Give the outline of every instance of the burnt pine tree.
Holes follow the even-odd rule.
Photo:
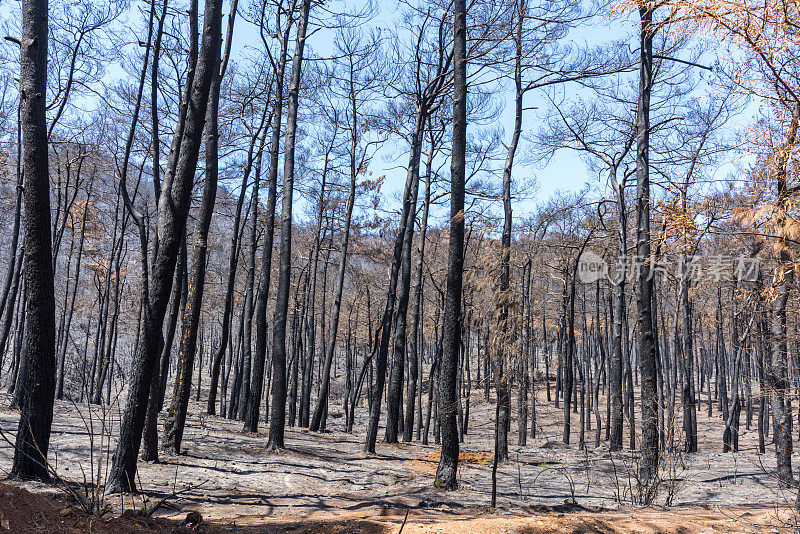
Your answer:
[[[267,342],[267,307],[270,284],[274,237],[275,215],[277,200],[277,187],[281,132],[284,80],[289,34],[293,24],[294,2],[291,9],[287,10],[287,18],[282,27],[282,9],[276,11],[276,37],[279,41],[279,55],[277,60],[270,55],[275,77],[275,101],[273,113],[273,122],[269,152],[268,191],[260,272],[257,290],[254,314],[256,330],[252,375],[251,394],[253,401],[248,404],[244,425],[244,431],[257,433],[266,362]],[[269,52],[269,43],[265,42],[266,48]]]
[[[659,457],[658,384],[658,372],[653,321],[653,299],[654,283],[651,275],[650,208],[649,140],[650,136],[650,101],[653,79],[653,41],[654,33],[653,14],[654,8],[649,1],[639,2],[640,27],[640,54],[639,87],[635,128],[637,137],[636,154],[637,187],[636,204],[636,231],[638,260],[643,263],[638,275],[637,298],[637,326],[641,381],[642,427],[642,460],[640,468],[640,480],[646,484],[652,482],[658,474]]]
[[[46,126],[46,101],[48,24],[48,0],[23,0],[22,5],[22,33],[20,43],[20,122],[21,126],[24,216],[23,220],[24,242],[25,304],[25,324],[18,382],[20,416],[11,475],[20,478],[49,479],[46,461],[51,429],[55,388],[55,304],[52,253],[47,131]]]
[[[376,96],[375,89],[382,80],[382,70],[376,61],[380,43],[377,39],[365,40],[358,31],[343,32],[337,43],[337,49],[343,51],[346,59],[342,74],[334,72],[335,80],[345,88],[342,92],[347,101],[346,126],[350,136],[347,150],[349,178],[348,192],[344,210],[344,222],[342,240],[330,327],[323,365],[317,402],[309,427],[313,431],[324,431],[326,427],[330,389],[331,370],[335,353],[345,281],[352,219],[356,196],[358,174],[365,171],[370,156],[362,141],[363,133],[361,124],[368,112],[362,109],[364,103]]]
[[[228,23],[224,58],[220,57],[219,45],[215,53],[215,64],[220,66],[214,70],[207,111],[206,140],[206,171],[204,187],[195,230],[193,253],[188,289],[188,296],[182,324],[182,330],[178,356],[178,365],[171,403],[165,424],[163,445],[164,449],[175,455],[179,454],[191,390],[192,373],[196,351],[201,309],[205,283],[208,248],[208,234],[216,197],[219,173],[218,164],[218,139],[219,135],[218,120],[221,81],[227,66],[236,14],[237,0],[232,0]]]
[[[127,186],[127,172],[137,126],[151,48],[154,54],[152,70],[156,69],[160,52],[160,39],[163,32],[163,20],[166,15],[162,10],[154,45],[146,47],[143,61],[134,111],[125,146],[120,174],[119,191],[128,213],[138,228],[142,277],[140,292],[140,327],[149,317],[151,312],[148,303],[149,294],[148,231],[145,214],[136,208]],[[170,298],[172,303],[167,324],[167,339],[159,338],[160,363],[156,362],[150,370],[150,382],[156,385],[148,399],[144,422],[142,459],[146,461],[158,461],[158,449],[157,420],[161,405],[161,368],[168,364],[179,307],[185,260],[185,238],[182,237],[177,267],[174,271]],[[190,29],[187,77],[187,92],[195,71],[198,51],[197,14],[197,0],[192,0],[188,12]],[[186,91],[182,98],[175,131],[184,131],[188,97]],[[154,116],[154,134],[153,167],[158,167],[158,148],[157,123]],[[147,43],[151,42],[157,2],[152,0]],[[158,172],[153,172],[153,186],[157,205],[161,192],[161,184]],[[175,157],[171,157],[168,162],[170,177],[174,171]],[[177,135],[173,138],[172,155],[176,155],[175,148],[179,142]],[[158,250],[158,235],[153,247]],[[106,287],[108,287],[110,276],[106,275]],[[93,401],[99,403],[99,392]],[[101,311],[99,323],[105,315]]]
[[[303,0],[299,18],[288,94],[286,130],[284,140],[284,173],[281,221],[281,245],[279,263],[278,283],[274,316],[272,361],[273,375],[269,436],[267,448],[272,451],[284,448],[284,440],[287,392],[286,383],[286,330],[291,279],[292,200],[294,187],[295,155],[295,146],[299,92],[303,54],[311,1]]]
[[[415,419],[414,414],[414,408],[415,396],[417,401],[416,440],[420,440],[423,425],[422,406],[422,366],[421,362],[422,350],[420,339],[423,303],[425,245],[428,225],[429,210],[431,202],[431,184],[433,172],[433,162],[437,152],[437,147],[441,141],[444,134],[444,128],[434,132],[429,125],[428,132],[429,147],[427,155],[425,179],[425,190],[420,225],[420,232],[417,249],[416,278],[414,288],[413,305],[411,315],[411,330],[409,336],[409,382],[406,401],[406,410],[404,422],[403,442],[412,442],[412,432]],[[432,402],[433,388],[429,387],[429,398]],[[419,381],[419,396],[416,395],[417,381]],[[435,362],[431,368],[435,371]]]
[[[504,221],[501,237],[501,244],[499,298],[499,321],[500,339],[497,356],[498,378],[496,416],[494,477],[497,462],[508,460],[507,436],[510,413],[510,398],[507,379],[502,369],[508,358],[511,339],[509,335],[510,305],[510,271],[512,216],[511,192],[513,164],[521,132],[524,92],[522,88],[522,46],[523,26],[526,8],[525,2],[522,0],[515,4],[517,15],[513,41],[515,50],[514,71],[515,102],[514,125],[503,169],[502,194]]]
[[[770,329],[770,359],[766,374],[766,384],[771,396],[771,405],[774,416],[774,438],[776,450],[777,476],[780,483],[786,487],[791,487],[794,481],[791,460],[793,444],[791,435],[792,423],[789,374],[788,370],[787,307],[791,285],[795,280],[789,252],[787,248],[788,216],[791,194],[788,184],[790,155],[797,145],[800,120],[800,102],[795,102],[785,145],[779,153],[776,172],[776,198],[775,209],[776,230],[781,242],[776,257],[778,267],[775,273],[775,297],[773,302]]]
[[[160,364],[153,367],[153,382],[158,384],[158,388],[152,388],[146,413],[141,458],[145,461],[158,461],[158,415],[162,408],[165,389],[165,383],[177,321],[182,284],[183,266],[185,259],[184,243],[181,248],[178,267],[174,276],[171,303],[168,316],[165,340],[161,347]],[[162,41],[167,10],[164,4],[161,11],[152,49],[151,84],[152,172],[154,194],[157,203],[160,193],[160,175],[159,162],[161,149],[159,135],[158,102],[158,74]],[[197,1],[193,0],[189,9],[190,33],[188,78],[193,76],[198,52],[197,17]],[[146,232],[142,216],[137,213],[133,218],[139,229],[142,260],[146,262],[147,244]],[[178,124],[184,124],[186,109],[186,98],[181,101]],[[143,61],[139,92],[143,90],[147,65],[147,61]],[[135,133],[138,114],[134,116],[128,138],[132,141]],[[126,158],[130,156],[131,145],[126,145]],[[140,300],[140,307],[147,297],[144,292]],[[152,1],[151,10],[155,11],[155,0]],[[120,187],[123,194],[127,194],[126,188]],[[127,159],[124,168],[127,173]]]
[[[401,224],[394,244],[386,302],[376,337],[381,335],[374,349],[376,353],[375,370],[375,381],[369,408],[369,417],[364,449],[368,453],[375,453],[375,449],[387,368],[388,349],[390,340],[391,324],[395,303],[399,271],[403,248],[403,237],[411,211],[412,197],[417,198],[412,189],[418,185],[418,172],[413,169],[413,163],[420,161],[415,156],[415,152],[420,150],[421,143],[422,127],[417,130],[416,126],[411,138],[411,152],[410,160],[412,164],[409,168],[403,194],[403,208],[401,216]],[[417,121],[421,120],[418,115]]]
[[[399,271],[400,277],[400,285],[394,319],[394,342],[393,359],[387,394],[387,423],[385,437],[386,443],[397,443],[400,423],[399,419],[401,410],[404,363],[406,356],[406,330],[411,278],[412,245],[419,185],[419,161],[420,149],[416,150],[417,161],[413,167],[414,171],[408,214],[405,220],[405,228],[403,232],[401,260]],[[421,148],[422,134],[418,138],[418,144]]]
[[[611,315],[612,321],[611,348],[609,358],[609,391],[610,415],[611,419],[608,423],[610,431],[610,451],[618,451],[622,449],[623,435],[623,371],[624,365],[623,338],[625,334],[623,324],[625,313],[625,269],[620,269],[613,283],[612,311]],[[632,145],[632,136],[626,143],[624,149],[609,161],[609,179],[613,187],[617,206],[617,215],[618,225],[616,235],[618,258],[624,258],[627,254],[627,208],[625,198],[625,176],[621,184],[617,179],[617,173],[619,165]]]
[[[380,339],[376,346],[375,369],[375,384],[372,395],[364,452],[374,453],[377,436],[386,373],[392,318],[394,313],[400,267],[403,257],[405,232],[409,225],[413,228],[417,193],[419,182],[419,167],[425,126],[430,116],[438,107],[437,101],[447,86],[449,79],[448,73],[453,56],[452,52],[445,54],[443,50],[437,57],[435,66],[426,85],[417,84],[413,94],[415,110],[415,122],[410,134],[410,148],[408,170],[404,188],[400,227],[396,237],[393,251],[386,302],[379,328]],[[415,79],[420,80],[425,75],[424,68],[428,65],[421,59],[422,27],[420,32],[415,51],[415,59],[414,69]],[[447,18],[443,15],[438,22],[439,36],[443,33]],[[393,400],[399,403],[400,397],[399,391]],[[387,425],[391,426],[395,421],[387,421]],[[393,413],[386,417],[391,418]]]
[[[152,379],[152,367],[157,365],[163,321],[169,299],[175,267],[187,220],[212,79],[218,66],[215,59],[221,38],[221,0],[206,0],[201,50],[191,88],[183,131],[177,130],[175,135],[180,135],[179,150],[171,156],[176,159],[174,167],[168,166],[157,209],[158,252],[154,261],[142,328],[143,332],[129,377],[129,392],[122,420],[118,444],[106,487],[107,494],[135,490],[136,463],[141,440]]]
[[[252,130],[243,172],[239,196],[236,206],[233,225],[230,240],[230,253],[228,267],[226,288],[221,325],[221,335],[211,363],[211,371],[209,393],[207,404],[207,415],[216,415],[216,403],[221,370],[224,356],[228,347],[232,328],[231,323],[233,312],[234,288],[240,253],[240,230],[243,208],[251,173],[256,159],[257,143],[262,137],[262,131],[265,126],[269,110],[265,107],[262,114],[260,125]]]
[[[454,13],[454,30],[453,53],[454,69],[453,92],[453,138],[452,142],[450,228],[443,328],[443,342],[439,380],[439,412],[441,431],[441,453],[434,486],[445,489],[455,489],[457,485],[457,469],[459,453],[459,438],[456,418],[457,412],[457,379],[461,338],[461,301],[464,255],[464,216],[467,113],[466,32],[466,0],[455,0],[453,5]]]
[[[232,327],[231,322],[233,312],[234,288],[239,258],[240,226],[243,207],[250,177],[256,159],[261,154],[255,155],[258,139],[263,139],[262,133],[268,114],[268,106],[264,107],[260,125],[251,132],[238,200],[236,207],[233,226],[230,239],[230,253],[221,329],[221,336],[211,364],[210,390],[207,405],[207,414],[212,415],[216,414],[216,403],[222,362],[227,350]],[[278,130],[280,130],[280,115],[279,106],[281,102],[280,97],[276,102]],[[282,94],[282,76],[276,76],[278,94]],[[263,1],[261,8],[262,20],[266,13],[267,2]],[[291,21],[291,15],[294,11],[294,4],[296,0],[292,0],[291,6],[287,11]],[[267,46],[265,32],[261,31],[261,36]],[[276,10],[278,14],[282,14],[284,8]]]
[[[622,130],[624,138],[612,137],[606,140],[579,125],[583,124],[602,123],[615,120],[613,115],[595,114],[592,110],[582,116],[577,108],[567,113],[559,113],[566,127],[562,133],[565,138],[573,138],[572,148],[586,152],[601,160],[608,173],[608,177],[613,191],[616,207],[617,225],[615,236],[617,258],[624,258],[627,253],[627,208],[625,194],[629,173],[624,171],[620,177],[620,168],[632,148],[634,138],[632,122],[629,133],[624,125]],[[624,347],[626,304],[626,269],[622,268],[617,271],[611,281],[613,287],[609,318],[611,325],[608,366],[608,405],[609,419],[607,427],[611,451],[622,450],[624,409],[623,398]]]

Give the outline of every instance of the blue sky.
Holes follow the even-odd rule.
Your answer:
[[[606,178],[589,169],[580,154],[563,150],[558,152],[548,162],[534,162],[528,156],[528,142],[525,137],[534,135],[548,111],[548,104],[541,94],[532,91],[526,96],[525,107],[530,109],[525,112],[523,124],[523,138],[515,159],[514,177],[515,183],[536,183],[535,190],[521,191],[520,197],[514,200],[514,216],[518,219],[532,213],[536,205],[564,191],[574,191],[588,186],[596,197],[606,193]],[[408,149],[407,141],[395,137],[373,158],[370,169],[375,176],[385,174],[387,178],[383,191],[385,198],[384,208],[390,211],[398,205],[396,201],[403,189]],[[632,21],[619,17],[612,19],[600,15],[589,24],[582,25],[566,37],[576,47],[590,47],[629,35],[635,27]],[[232,62],[248,54],[248,48],[260,50],[262,45],[257,28],[240,16],[236,22],[232,55]],[[503,140],[507,141],[513,124],[513,93],[500,86],[494,96],[503,104],[496,122],[504,131]],[[401,5],[395,0],[389,0],[377,7],[376,16],[365,26],[391,28],[396,27]],[[312,34],[307,44],[311,52],[318,57],[325,57],[330,50],[333,30],[323,29]],[[0,2],[0,20],[9,20],[18,16],[19,2]],[[363,5],[364,0],[337,0],[326,5],[329,10],[355,9]],[[121,22],[125,26],[125,20],[140,16],[143,0],[137,0]],[[142,36],[136,36],[131,29],[124,27],[119,29],[125,43],[135,42]],[[116,65],[110,65],[106,82],[124,74]],[[502,210],[500,201],[488,201],[496,214]],[[505,152],[501,148],[499,160],[494,163],[496,170],[501,168]],[[227,24],[230,1],[226,1],[223,10],[225,16],[223,27]],[[299,209],[294,212],[302,216],[303,200],[296,194]],[[482,125],[468,126],[468,133],[475,134]],[[240,11],[247,6],[247,0],[240,0]],[[140,21],[134,21],[134,28],[141,29]],[[495,183],[500,183],[496,176]]]
[[[534,163],[527,161],[527,142],[523,139],[517,153],[514,171],[514,180],[527,183],[535,179],[536,191],[520,191],[525,198],[515,199],[514,205],[515,217],[523,217],[534,209],[534,204],[549,198],[560,191],[581,189],[586,183],[604,186],[596,174],[589,171],[579,155],[563,151],[558,153],[546,163]],[[386,200],[385,208],[391,209],[397,205],[395,199],[401,196],[406,174],[404,168],[407,161],[408,147],[403,139],[392,138],[373,160],[370,169],[377,176],[384,174],[388,177],[382,190]],[[249,46],[260,50],[262,45],[257,28],[240,17],[236,23],[232,58],[240,57]],[[535,133],[540,120],[548,106],[540,96],[533,92],[526,95],[525,106],[539,109],[526,110],[523,123],[523,136]],[[579,45],[596,44],[599,34],[608,39],[622,34],[611,29],[610,21],[600,19],[605,31],[598,31],[598,27],[584,28],[571,33],[569,38]],[[399,15],[400,6],[396,1],[390,0],[381,4],[375,17],[367,26],[393,28]],[[504,104],[497,122],[504,130],[503,140],[507,140],[513,127],[513,91],[502,90],[495,96]],[[329,30],[319,30],[308,40],[307,45],[316,56],[325,56],[330,49],[333,32]],[[344,7],[352,9],[363,5],[362,1],[354,2],[349,0],[332,3],[329,8]],[[492,201],[494,211],[502,210],[501,201]],[[476,133],[480,125],[469,125],[468,134]],[[501,168],[505,152],[504,148],[495,166]]]

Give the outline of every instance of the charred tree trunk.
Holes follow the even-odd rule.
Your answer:
[[[160,350],[160,363],[153,368],[151,394],[148,401],[143,437],[142,460],[150,462],[158,462],[158,431],[157,422],[163,400],[163,396],[165,392],[157,391],[161,384],[162,378],[166,378],[168,370],[176,328],[180,311],[181,289],[183,278],[183,266],[186,261],[186,248],[182,245],[177,267],[174,276],[167,328],[167,337]]]
[[[406,226],[406,222],[413,212],[411,208],[412,198],[416,199],[416,194],[411,191],[418,184],[415,180],[415,174],[418,178],[418,170],[419,156],[421,148],[424,119],[422,112],[418,109],[416,121],[411,138],[411,152],[403,199],[403,208],[401,216],[401,225],[395,241],[385,307],[379,328],[380,332],[380,340],[377,346],[375,387],[371,397],[369,420],[365,442],[365,452],[374,454],[380,416],[380,410],[385,382],[389,343],[391,335],[391,320],[394,312],[399,270],[403,252],[403,239]]]
[[[626,267],[621,263],[613,285],[612,342],[609,370],[609,402],[611,406],[610,437],[610,451],[618,451],[622,449],[624,408],[623,403],[623,374],[625,355],[623,348],[625,335],[623,324],[625,317],[625,275]],[[617,248],[618,260],[624,260],[627,255],[627,213],[624,194],[624,187],[617,183],[616,174],[616,166],[612,166],[610,174],[617,201],[618,222],[617,237]]]
[[[453,138],[452,142],[450,226],[446,291],[444,310],[442,354],[439,382],[439,410],[442,442],[441,455],[435,478],[435,486],[446,489],[455,489],[457,485],[457,470],[459,455],[459,439],[456,419],[458,358],[461,338],[461,306],[464,252],[464,217],[467,111],[467,67],[466,45],[467,9],[465,0],[455,0],[453,5],[454,21],[453,55],[454,59],[453,100]]]
[[[513,343],[514,329],[511,324],[510,260],[511,252],[512,214],[511,190],[513,163],[521,131],[523,107],[522,70],[521,64],[522,56],[522,32],[525,9],[523,0],[519,5],[515,37],[515,47],[516,51],[514,69],[515,97],[515,117],[514,128],[504,164],[502,190],[504,222],[501,238],[501,244],[499,298],[499,333],[500,337],[497,356],[498,376],[496,422],[496,462],[502,462],[508,459],[508,430],[510,422],[510,386],[505,367],[510,364],[510,348]]]
[[[221,0],[207,0],[201,51],[189,94],[184,132],[175,132],[180,135],[179,150],[174,156],[175,164],[170,167],[164,182],[158,207],[158,227],[159,249],[154,261],[143,323],[143,337],[138,348],[130,378],[129,392],[120,429],[120,437],[106,487],[107,494],[135,490],[136,461],[140,445],[152,375],[151,370],[157,363],[160,345],[161,329],[169,298],[176,261],[186,224],[204,124],[211,82],[216,65],[215,56],[219,47],[221,18]]]
[[[648,2],[642,2],[639,9],[641,27],[640,36],[640,50],[639,91],[636,120],[637,145],[636,154],[637,186],[637,254],[643,265],[639,273],[637,297],[638,352],[642,382],[641,387],[642,417],[642,460],[640,468],[640,479],[647,485],[658,476],[659,454],[658,402],[658,376],[657,357],[653,327],[653,279],[651,275],[650,208],[649,148],[650,126],[650,97],[653,80],[653,9]]]
[[[405,228],[403,232],[402,251],[400,270],[400,292],[397,302],[394,320],[394,336],[393,359],[387,395],[387,420],[385,438],[386,443],[397,443],[399,431],[403,424],[401,420],[402,390],[406,352],[406,334],[407,314],[410,290],[412,250],[418,192],[420,149],[411,152],[416,154],[416,161],[411,164],[410,169],[414,170],[409,209],[407,216],[404,222]],[[421,148],[421,138],[423,134],[420,129],[418,143]],[[424,115],[421,122],[425,122]]]
[[[697,425],[696,398],[694,381],[693,356],[692,305],[688,295],[689,283],[688,276],[684,269],[681,280],[682,321],[684,380],[682,394],[683,416],[683,426],[685,441],[684,451],[690,453],[697,452]]]
[[[81,264],[84,247],[86,232],[86,225],[89,203],[91,197],[92,187],[90,184],[87,195],[82,217],[76,264],[72,286],[72,290],[69,302],[69,307],[64,320],[61,346],[59,348],[59,357],[58,372],[56,384],[56,399],[62,399],[64,395],[64,384],[66,368],[66,354],[73,317],[80,278]],[[0,353],[1,355],[4,347],[0,343]],[[0,369],[2,369],[2,364],[0,361]]]
[[[348,195],[345,208],[345,213],[342,246],[334,300],[334,304],[329,336],[329,343],[325,348],[326,352],[323,370],[320,378],[321,384],[316,407],[310,425],[310,430],[314,431],[325,430],[326,426],[328,399],[329,393],[331,368],[335,352],[346,268],[352,216],[356,193],[357,180],[356,147],[357,140],[356,131],[356,124],[351,124],[350,168],[350,181]],[[356,117],[354,108],[352,116]]]
[[[170,454],[179,455],[190,395],[193,367],[204,291],[208,250],[208,234],[216,198],[219,172],[218,165],[218,117],[221,83],[230,50],[230,46],[237,5],[237,0],[233,0],[227,29],[225,60],[221,57],[219,41],[214,55],[213,74],[210,88],[206,130],[206,169],[204,189],[195,230],[193,252],[187,302],[182,323],[181,339],[178,354],[178,362],[171,403],[165,423],[163,446]]]
[[[233,312],[234,289],[239,258],[241,234],[240,233],[241,217],[250,176],[254,165],[256,145],[260,137],[268,116],[268,106],[264,107],[261,118],[261,123],[251,136],[238,199],[231,234],[230,255],[227,276],[225,299],[221,324],[221,335],[218,347],[211,362],[210,388],[206,411],[208,415],[216,415],[216,405],[221,373],[226,353],[230,350],[230,335],[232,328],[231,323]],[[277,102],[275,109],[276,120],[276,127],[280,132],[280,109]],[[221,404],[225,405],[225,380],[223,376],[223,388]],[[282,90],[282,78],[276,82],[279,91]],[[225,408],[221,405],[221,410],[224,415]]]
[[[403,442],[411,442],[412,434],[414,423],[414,403],[416,395],[416,385],[418,378],[420,384],[417,427],[417,431],[419,435],[422,421],[421,406],[421,371],[420,328],[423,300],[423,286],[424,282],[423,265],[429,208],[431,196],[432,163],[435,152],[434,141],[431,136],[430,152],[427,157],[426,174],[425,178],[426,184],[420,226],[420,231],[417,252],[416,279],[415,279],[409,352],[409,384],[406,396],[406,410],[404,423]]]
[[[772,306],[771,343],[771,360],[767,370],[766,383],[770,393],[774,423],[774,437],[777,459],[777,475],[781,484],[790,488],[794,481],[791,463],[792,447],[792,417],[790,403],[791,390],[788,377],[788,352],[786,310],[791,286],[794,281],[794,271],[790,264],[790,257],[786,243],[782,241],[778,254],[778,263],[775,276],[774,300]],[[776,219],[778,234],[783,241],[787,236],[787,214],[790,203],[790,195],[787,183],[789,158],[797,142],[798,123],[800,119],[800,104],[796,102],[786,144],[778,161]]]
[[[21,391],[19,406],[20,416],[16,439],[11,475],[20,478],[50,479],[46,463],[52,422],[55,387],[55,305],[52,251],[46,108],[48,23],[48,0],[22,0],[22,30],[20,50],[20,116],[23,148],[24,258],[26,317],[18,387]]]
[[[295,144],[299,93],[303,55],[311,1],[303,0],[298,26],[288,94],[287,123],[285,135],[283,196],[281,220],[281,246],[279,262],[279,270],[273,330],[272,365],[273,369],[272,398],[270,417],[270,427],[267,448],[272,451],[284,448],[286,405],[286,332],[291,273],[292,202],[294,185],[295,155]]]
[[[266,363],[267,343],[267,307],[271,278],[271,269],[275,229],[275,215],[277,200],[277,187],[281,132],[284,79],[289,33],[292,23],[291,15],[281,34],[277,64],[275,71],[275,105],[272,115],[272,130],[269,155],[268,186],[266,213],[266,220],[262,250],[261,265],[254,316],[256,325],[255,348],[253,363],[251,394],[254,400],[249,405],[245,420],[244,430],[248,432],[257,432]]]

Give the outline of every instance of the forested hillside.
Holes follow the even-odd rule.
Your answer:
[[[91,517],[131,508],[150,518],[198,510],[213,531],[240,515],[247,526],[339,531],[324,513],[386,516],[356,532],[458,528],[447,521],[468,520],[466,531],[495,532],[494,528],[573,529],[586,513],[597,531],[631,532],[630,507],[670,506],[681,516],[660,526],[657,507],[650,532],[796,530],[800,496],[792,465],[800,375],[797,268],[800,251],[798,141],[800,118],[800,3],[793,1],[394,0],[388,4],[357,0],[105,0],[97,2],[22,0],[0,5],[0,204],[0,469],[34,491],[59,491]],[[545,524],[524,523],[533,514],[543,514]],[[304,524],[284,516],[307,513]],[[702,506],[721,512],[706,518]]]

